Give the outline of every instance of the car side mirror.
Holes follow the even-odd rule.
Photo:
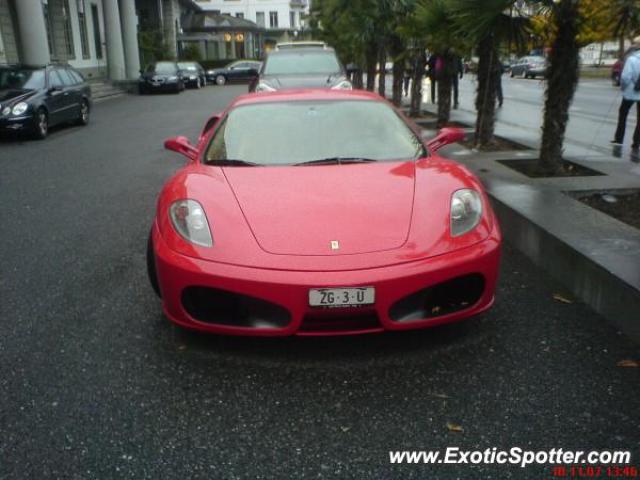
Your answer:
[[[445,146],[454,143],[464,140],[465,134],[463,130],[459,128],[451,127],[447,127],[441,129],[436,137],[427,142],[427,146],[432,152],[436,152]]]
[[[62,91],[62,88],[58,86],[52,86],[48,88],[48,93],[51,94]]]
[[[189,141],[187,137],[183,136],[177,136],[165,140],[164,145],[166,149],[174,151],[183,155],[189,159],[189,160],[194,161],[197,157],[198,152],[197,148],[192,145]]]
[[[259,75],[258,70],[254,68],[250,68],[248,71],[248,74],[253,77],[257,77]]]

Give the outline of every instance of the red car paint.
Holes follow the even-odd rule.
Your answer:
[[[359,91],[304,90],[240,96],[223,114],[212,116],[196,147],[188,147],[186,139],[168,140],[167,145],[192,159],[167,182],[160,195],[151,235],[155,265],[165,314],[175,323],[191,329],[225,334],[266,336],[348,334],[429,327],[458,320],[480,313],[492,305],[498,273],[501,237],[497,221],[479,181],[465,168],[432,152],[428,157],[413,161],[336,165],[261,167],[219,167],[203,164],[201,158],[220,119],[235,107],[250,103],[308,100],[355,100],[385,102],[377,95]],[[292,319],[286,327],[243,327],[198,321],[187,313],[182,301],[183,290],[189,286],[209,287],[262,299],[285,308]],[[458,312],[400,323],[389,316],[389,309],[396,301],[425,288],[462,275],[480,273],[485,282],[481,297],[474,303]],[[171,223],[168,211],[173,201],[192,198],[202,204],[213,233],[214,247],[203,247],[190,243],[177,233]],[[309,306],[309,288],[375,286],[375,305],[361,307],[321,309]],[[482,193],[483,215],[478,227],[463,235],[454,238],[449,233],[451,196],[460,188],[470,188]],[[317,331],[300,328],[308,316],[340,318],[340,328]],[[350,316],[375,312],[378,320],[377,325],[364,328],[349,328]],[[459,131],[449,129],[428,144],[436,149],[459,138]],[[398,112],[418,136],[420,129]],[[329,248],[333,240],[340,240],[340,251]]]

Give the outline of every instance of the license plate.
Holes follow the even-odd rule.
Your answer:
[[[309,305],[313,307],[346,307],[370,305],[375,303],[375,291],[374,287],[360,287],[356,288],[318,288],[309,290]]]

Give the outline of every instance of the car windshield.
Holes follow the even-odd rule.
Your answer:
[[[352,100],[346,101],[297,101],[286,103],[263,103],[241,106],[231,111],[215,134],[207,150],[205,162],[209,164],[222,163],[269,165],[293,165],[312,162],[348,160],[398,160],[415,159],[425,155],[425,150],[420,140],[391,107],[381,102]]]
[[[286,53],[271,54],[266,63],[264,74],[269,75],[315,74],[331,74],[340,72],[340,66],[334,53],[319,50],[313,52],[307,51],[303,52],[292,49],[285,52]]]
[[[156,64],[149,67],[148,71],[152,73],[163,74],[172,74],[176,73],[176,65],[171,62],[160,62]]]
[[[18,90],[30,90],[41,89],[45,87],[45,79],[44,70],[20,69],[0,69],[0,90],[9,90],[13,89]]]
[[[179,68],[183,70],[195,71],[198,69],[197,68],[196,64],[190,63],[178,63]]]

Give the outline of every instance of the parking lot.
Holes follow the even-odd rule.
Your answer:
[[[496,305],[488,313],[460,324],[412,333],[326,338],[252,339],[193,334],[174,327],[163,317],[160,304],[147,283],[145,264],[146,242],[158,193],[164,181],[183,164],[184,158],[163,149],[164,138],[184,134],[195,140],[207,116],[224,108],[246,85],[189,90],[179,95],[125,96],[95,105],[89,127],[56,128],[45,141],[0,140],[0,318],[3,333],[0,340],[0,478],[14,479],[305,478],[492,478],[539,479],[551,477],[549,467],[389,465],[389,450],[434,450],[454,446],[467,449],[508,448],[584,450],[611,449],[632,450],[636,465],[640,460],[640,369],[617,367],[619,361],[638,357],[638,348],[583,304],[554,300],[554,293],[571,300],[566,291],[506,244]]]

